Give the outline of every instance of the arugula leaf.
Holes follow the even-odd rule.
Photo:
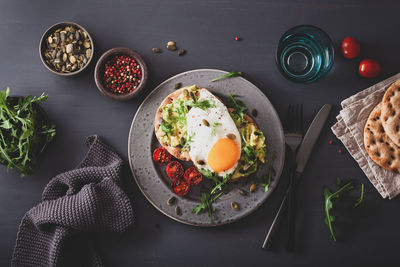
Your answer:
[[[43,119],[36,105],[43,101],[47,100],[48,95],[43,94],[38,97],[29,96],[16,98],[17,97],[9,97],[10,93],[10,89],[0,90],[0,162],[6,164],[9,169],[15,168],[20,171],[21,177],[33,173],[33,167],[43,145],[51,141],[55,135],[55,125],[47,125]]]
[[[188,138],[187,138],[185,143],[182,148],[183,151],[187,149],[185,148],[190,148],[190,143],[194,141],[192,141],[192,136],[188,136]]]
[[[220,180],[217,174],[209,170],[205,169],[198,169],[205,177],[215,182],[215,186],[208,192],[203,193],[201,197],[200,204],[195,207],[192,211],[192,213],[198,214],[198,213],[207,211],[211,221],[212,221],[212,215],[215,211],[215,208],[212,207],[212,203],[213,203],[224,193],[222,192],[218,192],[220,193],[216,194],[217,191],[222,191],[222,187],[228,182],[232,175],[233,174],[229,174],[225,176]]]
[[[162,130],[166,133],[170,133],[171,131],[171,127],[170,125],[165,123],[161,123],[160,127],[161,127]]]
[[[333,204],[335,199],[337,200],[341,195],[342,194],[351,190],[354,188],[351,180],[343,183],[342,182],[339,178],[337,180],[336,187],[332,192],[326,187],[323,188],[323,193],[325,200],[324,204],[325,212],[325,223],[327,224],[330,231],[330,234],[334,242],[336,242],[336,236],[335,236],[332,224],[335,220],[335,218],[332,214]]]
[[[223,124],[216,122],[214,122],[211,128],[212,128],[212,134],[215,135],[216,135],[216,127]]]
[[[271,159],[268,166],[267,173],[263,178],[264,179],[260,179],[256,184],[264,187],[264,191],[267,192],[268,192],[272,179],[276,174],[276,172],[273,166],[274,162],[276,158],[276,154],[274,151],[271,156]]]
[[[209,170],[205,169],[198,169],[200,173],[201,173],[207,178],[213,180],[216,184],[219,183],[218,175],[215,173]]]
[[[207,110],[207,109],[215,106],[213,102],[209,100],[199,100],[197,101],[189,100],[184,103],[186,106],[195,107],[199,108],[203,110]]]
[[[354,208],[358,207],[362,202],[364,197],[364,184],[362,184],[361,187],[361,192],[360,196],[354,206]]]
[[[217,183],[216,184],[212,190],[211,189],[210,194],[212,194],[216,192],[218,190],[222,190],[222,187],[228,182],[232,175],[233,174],[226,174],[228,175],[224,176],[222,180]]]
[[[218,77],[210,81],[213,82],[226,78],[241,76],[242,76],[242,72],[237,72],[234,71],[230,72],[224,75]]]
[[[239,95],[231,94],[230,94],[228,99],[227,106],[232,108],[234,109],[233,113],[237,114],[243,121],[244,119],[244,112],[248,110],[247,109],[243,102],[235,98],[240,97]]]
[[[211,199],[211,195],[209,193],[205,192],[206,193],[202,193],[200,204],[195,207],[192,211],[192,213],[197,214],[208,211],[208,215],[211,221],[212,221],[212,215],[215,211],[215,208],[212,207],[212,205],[222,194],[222,192],[221,192],[212,198]]]
[[[243,150],[246,154],[250,160],[254,160],[256,155],[255,156],[255,152],[252,146],[248,145],[247,145],[243,147]]]

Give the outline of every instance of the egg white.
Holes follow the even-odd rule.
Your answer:
[[[234,134],[236,142],[240,152],[241,150],[241,140],[239,132],[225,105],[209,91],[205,89],[201,89],[198,101],[203,100],[207,100],[212,102],[215,106],[204,110],[193,106],[186,115],[187,125],[187,133],[191,138],[189,154],[196,167],[214,172],[210,167],[207,161],[208,155],[211,149],[219,139],[226,138],[228,134]],[[234,166],[231,168],[222,172],[218,172],[217,174],[222,177],[227,175],[233,173],[237,166],[237,161]],[[212,132],[212,125],[215,123],[221,123],[221,125],[216,126],[214,135]],[[206,120],[209,124],[209,126],[204,125],[203,120]],[[196,162],[202,161],[206,164],[201,165]]]

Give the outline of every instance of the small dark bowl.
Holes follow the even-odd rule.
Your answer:
[[[94,54],[94,45],[93,40],[89,33],[85,28],[78,24],[73,22],[60,22],[53,25],[45,31],[45,32],[42,36],[40,41],[39,50],[40,58],[44,66],[53,73],[62,76],[73,76],[78,74],[85,70],[91,62]],[[91,45],[92,52],[91,56],[85,66],[82,68],[78,70],[71,72],[67,73],[59,72],[46,63],[44,54],[47,47],[46,46],[46,40],[49,36],[51,34],[56,30],[59,28],[65,27],[66,26],[73,26],[82,30],[86,32],[89,38]]]
[[[102,55],[97,62],[94,74],[95,82],[100,92],[104,95],[110,98],[115,100],[124,101],[132,99],[138,96],[145,87],[148,77],[148,71],[147,66],[143,58],[135,51],[129,48],[121,47],[117,47],[119,48],[114,48],[109,50]],[[106,87],[104,85],[102,79],[102,75],[104,71],[104,65],[108,60],[117,55],[125,55],[134,58],[141,68],[142,72],[142,77],[141,81],[138,86],[134,91],[124,94],[116,94],[112,92]]]

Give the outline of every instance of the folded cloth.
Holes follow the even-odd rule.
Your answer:
[[[87,137],[86,143],[90,148],[84,160],[74,169],[58,175],[51,179],[44,190],[41,203],[34,207],[26,213],[21,222],[11,263],[12,266],[102,266],[102,260],[93,245],[92,236],[99,232],[105,231],[114,232],[123,232],[133,225],[133,212],[131,202],[124,191],[120,176],[123,160],[115,153],[111,147],[102,142],[98,135]]]
[[[331,127],[332,131],[344,145],[351,155],[357,162],[367,177],[378,191],[382,197],[391,199],[400,193],[400,175],[382,168],[369,157],[364,147],[363,137],[365,124],[371,112],[376,105],[380,103],[386,90],[392,83],[400,78],[400,73],[399,73],[356,94],[342,101],[342,109],[337,117],[338,122]]]

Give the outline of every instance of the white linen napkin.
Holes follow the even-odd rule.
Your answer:
[[[331,127],[332,131],[336,136],[344,145],[351,155],[357,162],[367,177],[378,191],[382,197],[391,199],[400,193],[400,175],[382,168],[369,157],[364,147],[363,137],[364,127],[370,113],[375,106],[380,103],[386,90],[392,83],[400,78],[400,73],[399,73],[360,92],[342,101],[341,105],[342,109],[337,117],[338,122]]]

